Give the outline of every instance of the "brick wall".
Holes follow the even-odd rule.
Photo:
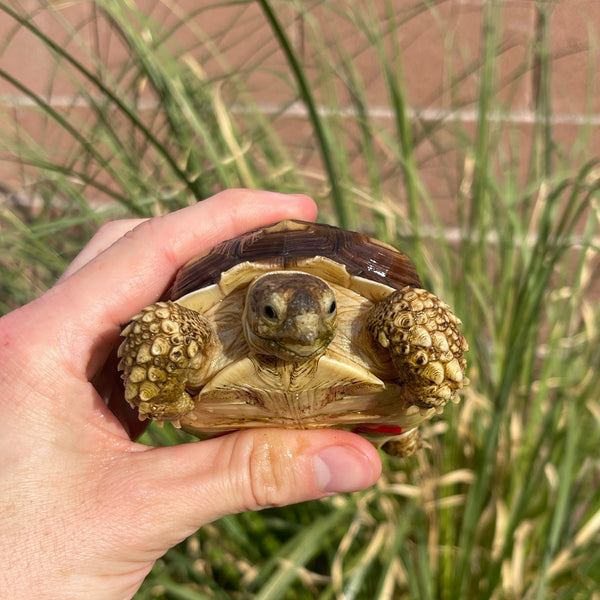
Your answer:
[[[483,0],[455,0],[420,2],[416,0],[395,0],[398,37],[404,63],[404,75],[411,112],[424,123],[453,118],[469,130],[477,119],[476,100],[480,78],[482,15]],[[177,3],[178,10],[198,11],[191,27],[180,30],[176,45],[191,52],[209,75],[221,72],[223,67],[205,47],[196,46],[199,31],[217,47],[222,58],[239,73],[249,73],[245,80],[256,101],[268,115],[278,114],[278,125],[287,143],[300,149],[311,144],[303,107],[293,103],[294,93],[288,82],[274,75],[286,70],[286,62],[257,4],[214,7],[213,3],[184,0]],[[589,155],[600,156],[600,137],[597,133],[600,122],[600,51],[600,2],[596,0],[559,0],[543,2],[549,9],[552,63],[551,98],[555,134],[567,152],[584,124],[594,126],[589,141]],[[392,119],[382,76],[376,68],[375,48],[342,15],[332,20],[332,8],[344,12],[344,2],[330,1],[325,11],[319,2],[304,16],[284,3],[277,10],[293,41],[297,52],[303,55],[309,74],[318,79],[317,63],[323,50],[337,45],[353,58],[365,84],[372,115],[383,121]],[[518,126],[524,148],[529,143],[539,94],[539,66],[532,51],[542,30],[540,13],[534,0],[493,0],[503,5],[499,95],[504,100],[511,122]],[[43,95],[51,89],[50,102],[58,108],[73,102],[74,85],[56,69],[53,56],[42,49],[23,28],[16,32],[14,20],[0,12],[0,38],[7,43],[0,58],[0,68]],[[74,3],[64,8],[63,16],[88,38],[108,66],[116,70],[126,57],[126,49],[107,27],[90,27],[90,3]],[[451,151],[439,153],[425,144],[419,150],[426,184],[432,196],[450,202],[459,184],[454,178],[456,163]],[[0,102],[12,110],[18,110],[24,129],[34,135],[43,125],[29,105],[29,99],[12,85],[0,80]],[[42,10],[33,17],[49,36],[85,62],[90,60],[57,22]],[[169,27],[170,13],[153,0],[138,1],[137,5]],[[19,185],[19,175],[13,165],[2,164],[0,175],[7,185]],[[23,0],[19,6],[33,10],[41,4],[35,0]],[[63,143],[53,133],[45,130],[45,143]],[[315,38],[314,31],[318,30],[323,38]]]

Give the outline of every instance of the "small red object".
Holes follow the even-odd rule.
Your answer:
[[[365,424],[357,427],[352,430],[353,432],[358,433],[378,433],[394,435],[398,435],[402,434],[403,430],[401,427],[392,425],[371,425]]]

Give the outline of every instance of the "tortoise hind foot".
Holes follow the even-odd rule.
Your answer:
[[[424,409],[436,409],[439,413],[448,401],[458,402],[458,392],[467,382],[465,375],[466,361],[462,354],[468,350],[468,345],[458,328],[461,322],[446,304],[428,291],[408,286],[394,292],[376,304],[368,316],[367,327],[377,344],[389,350],[393,364],[398,374],[398,381],[403,385],[407,398],[414,404]]]
[[[418,428],[413,428],[392,439],[388,440],[382,445],[381,449],[388,454],[392,456],[403,457],[407,457],[412,455],[423,447],[421,436]]]
[[[195,402],[186,389],[191,372],[199,369],[214,345],[214,335],[208,321],[197,312],[172,302],[159,302],[145,308],[126,326],[121,334],[124,338],[118,350],[120,359],[119,367],[125,387],[125,398],[132,407],[138,409],[140,419],[151,418],[161,421],[171,421],[177,425],[179,419],[194,408]]]

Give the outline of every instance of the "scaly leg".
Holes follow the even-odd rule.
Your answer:
[[[424,409],[434,408],[440,412],[447,401],[458,401],[458,392],[467,381],[464,375],[467,363],[462,354],[468,350],[468,344],[458,329],[461,322],[446,304],[428,291],[408,286],[389,295],[374,306],[368,318],[367,327],[377,344],[389,350],[398,378],[412,403]]]
[[[419,428],[416,427],[386,442],[382,447],[383,451],[393,456],[405,457],[413,455],[418,450],[422,447],[422,442]]]
[[[143,309],[122,332],[124,339],[119,348],[118,354],[121,359],[119,364],[125,388],[125,398],[130,405],[138,408],[140,419],[147,418],[178,423],[179,418],[191,411],[196,404],[186,389],[191,370],[198,371],[211,353],[215,344],[213,331],[207,320],[197,312],[172,302],[159,302]]]

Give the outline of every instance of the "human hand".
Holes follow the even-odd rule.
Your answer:
[[[0,494],[3,500],[0,521],[4,563],[0,568],[0,595],[12,598],[119,599],[132,597],[157,558],[204,524],[231,513],[299,502],[335,493],[364,489],[375,482],[381,469],[378,453],[369,442],[352,433],[334,430],[305,431],[276,429],[248,430],[201,442],[165,448],[153,448],[132,442],[91,382],[118,341],[121,326],[144,306],[153,302],[164,292],[177,268],[197,253],[239,233],[286,218],[313,219],[317,210],[309,198],[243,190],[231,190],[178,212],[150,220],[116,221],[102,228],[65,272],[57,284],[40,298],[0,319],[0,419],[3,431],[0,441]]]

